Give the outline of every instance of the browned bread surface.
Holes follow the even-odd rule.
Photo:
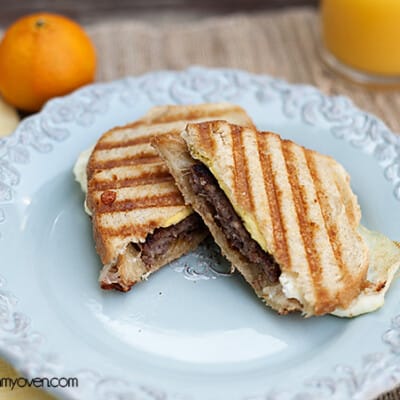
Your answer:
[[[273,255],[281,269],[281,291],[288,299],[296,298],[305,315],[319,315],[331,312],[338,307],[345,308],[361,292],[368,266],[368,248],[357,231],[360,219],[360,210],[356,198],[349,185],[349,177],[341,165],[331,158],[305,148],[269,132],[258,132],[252,128],[244,128],[221,121],[214,121],[188,125],[182,135],[190,151],[190,155],[208,166],[253,238],[267,252]],[[185,167],[182,162],[184,151],[188,165],[191,158],[180,140],[167,142],[161,137],[156,143],[186,198],[202,216],[214,237],[232,263],[239,263],[231,249],[226,247],[201,207],[202,199],[196,198],[185,183]],[[277,307],[272,304],[271,288],[264,286],[264,299],[280,311],[287,309],[282,305]],[[242,268],[242,273],[259,294],[257,286]],[[176,157],[167,154],[169,146],[175,146]]]
[[[133,265],[134,255],[127,246],[131,243],[143,243],[148,235],[158,228],[173,225],[192,213],[192,209],[186,205],[166,166],[150,143],[153,137],[173,132],[178,133],[182,131],[188,122],[197,122],[217,118],[228,119],[238,124],[252,125],[252,122],[243,109],[237,106],[225,103],[185,106],[166,106],[154,107],[141,119],[128,125],[112,129],[104,134],[98,141],[91,155],[87,166],[88,188],[86,203],[91,212],[96,249],[108,274],[111,267],[123,272],[119,277],[120,283],[114,281],[112,288],[120,285],[123,290],[127,290],[141,274],[134,278],[123,265]],[[182,244],[178,249],[183,251],[174,253],[174,259],[194,247]],[[160,265],[154,266],[146,274],[160,267],[170,258],[166,257]],[[139,262],[133,269],[142,270]],[[129,263],[123,260],[129,258]]]
[[[213,215],[204,198],[195,194],[190,181],[190,171],[192,166],[196,164],[196,160],[191,157],[183,140],[179,135],[172,134],[155,138],[153,142],[158,151],[169,167],[174,178],[187,203],[192,205],[195,211],[200,214],[217,244],[220,248],[222,253],[243,276],[252,287],[258,296],[281,314],[285,314],[291,311],[300,310],[300,304],[295,300],[288,300],[283,293],[280,285],[269,286],[267,278],[264,272],[261,268],[255,268],[241,255],[239,251],[232,249],[225,235],[222,230],[215,221]]]

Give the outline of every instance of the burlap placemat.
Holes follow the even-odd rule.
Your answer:
[[[213,67],[228,67],[244,69],[251,72],[268,74],[286,79],[291,82],[313,84],[328,94],[340,94],[348,96],[361,108],[378,115],[396,132],[400,132],[400,119],[398,115],[400,108],[400,92],[371,91],[339,79],[324,67],[320,61],[318,44],[319,40],[319,24],[317,11],[307,8],[299,8],[282,11],[261,12],[256,15],[242,15],[212,18],[199,22],[182,22],[181,16],[178,23],[174,26],[171,19],[161,26],[129,20],[123,21],[112,21],[88,26],[88,30],[98,48],[99,60],[98,80],[105,81],[128,75],[138,75],[152,70],[167,69],[182,69],[194,64]]]
[[[291,82],[312,84],[329,94],[339,94],[349,96],[358,106],[379,116],[396,132],[400,132],[400,121],[397,117],[397,113],[400,108],[400,92],[387,92],[371,91],[339,79],[325,68],[320,61],[319,52],[318,16],[315,10],[307,8],[257,13],[257,15],[242,15],[214,18],[194,23],[192,15],[189,22],[185,22],[181,15],[176,18],[177,24],[172,16],[160,26],[155,15],[153,23],[143,23],[133,19],[121,20],[112,20],[87,26],[87,30],[96,44],[99,60],[97,81],[108,81],[128,75],[137,75],[154,70],[167,69],[182,69],[192,65],[240,68],[251,72],[267,74],[285,79]],[[379,400],[400,400],[400,388],[380,397]],[[29,398],[43,398],[38,393],[29,391]]]

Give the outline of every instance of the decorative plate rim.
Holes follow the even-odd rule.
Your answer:
[[[57,144],[67,139],[71,134],[65,126],[72,122],[82,126],[89,126],[95,122],[96,115],[106,111],[111,100],[115,98],[128,105],[135,96],[144,96],[154,104],[162,104],[167,98],[178,103],[190,102],[231,101],[236,95],[245,93],[255,97],[258,102],[266,102],[278,97],[282,103],[282,111],[289,118],[300,118],[305,124],[316,125],[322,121],[329,126],[331,134],[348,142],[353,146],[375,157],[381,166],[383,175],[392,185],[394,197],[400,202],[400,135],[396,135],[378,118],[357,108],[349,99],[341,96],[327,96],[315,87],[299,84],[291,84],[279,79],[234,69],[193,67],[182,71],[158,71],[135,77],[130,77],[106,83],[97,83],[84,87],[69,95],[49,101],[41,112],[23,120],[11,136],[0,139],[0,236],[3,222],[8,218],[4,205],[12,205],[21,179],[20,166],[29,164],[32,154],[44,154],[52,151]],[[391,389],[400,382],[400,314],[395,316],[382,333],[383,352],[365,355],[357,368],[339,364],[332,372],[332,376],[314,378],[305,382],[300,391],[294,392],[272,390],[268,393],[245,397],[241,400],[326,399],[353,399],[370,398]],[[0,276],[0,354],[29,378],[65,373],[59,354],[48,354],[43,349],[42,343],[45,336],[32,330],[31,319],[19,311],[18,300],[7,287],[5,278]],[[146,386],[135,384],[113,377],[104,376],[95,370],[72,371],[74,376],[85,378],[85,386],[56,392],[63,398],[123,399],[156,400],[191,399],[190,395],[184,397]],[[163,86],[165,81],[169,82],[167,86]],[[165,79],[166,74],[172,79]]]

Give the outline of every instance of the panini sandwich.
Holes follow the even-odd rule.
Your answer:
[[[78,180],[86,180],[87,190],[85,206],[91,215],[96,249],[104,266],[99,277],[101,288],[128,291],[133,285],[164,265],[195,248],[209,233],[198,215],[194,213],[191,207],[186,205],[166,166],[150,143],[151,139],[167,133],[182,131],[188,122],[195,122],[222,118],[241,125],[252,126],[252,122],[245,112],[239,107],[228,104],[204,104],[193,106],[172,106],[154,107],[141,119],[131,124],[110,130],[102,136],[92,150],[87,151],[76,165],[75,174]],[[82,178],[78,172],[86,168],[86,177]]]
[[[369,251],[366,241],[358,231],[361,215],[356,196],[351,191],[348,175],[342,166],[330,157],[319,154],[269,132],[259,132],[252,127],[240,127],[224,121],[213,121],[196,124],[189,124],[181,134],[172,134],[154,138],[153,143],[168,166],[185,199],[201,216],[226,258],[237,268],[259,296],[274,309],[283,314],[297,310],[308,316],[336,312],[344,316],[366,287],[369,262]],[[385,246],[389,247],[391,272],[399,266],[399,253],[385,242]],[[378,285],[371,287],[371,294],[379,293]],[[374,283],[379,283],[379,275]]]

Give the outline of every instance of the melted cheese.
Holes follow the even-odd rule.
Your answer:
[[[180,211],[171,217],[167,219],[161,225],[163,228],[171,226],[176,224],[180,222],[190,215],[191,215],[193,211],[192,210],[190,207],[186,207],[186,208],[181,211]]]
[[[331,314],[341,317],[352,317],[374,311],[383,306],[384,302],[384,297],[390,286],[400,266],[400,249],[389,239],[380,233],[371,231],[360,225],[359,232],[367,244],[370,252],[370,264],[368,270],[367,279],[372,285],[363,290],[356,299],[352,302],[348,308],[344,309],[337,309]]]
[[[298,300],[300,303],[304,304],[305,301],[304,297],[295,284],[295,278],[291,277],[289,274],[281,273],[279,277],[279,281],[282,287],[282,290],[286,297],[290,299],[291,298]]]
[[[74,166],[73,171],[76,180],[80,185],[82,190],[86,195],[87,191],[87,177],[86,168],[91,154],[93,150],[94,146],[93,146],[81,152]],[[85,198],[84,205],[84,209],[87,214],[91,217],[91,212],[87,206],[86,200]]]

